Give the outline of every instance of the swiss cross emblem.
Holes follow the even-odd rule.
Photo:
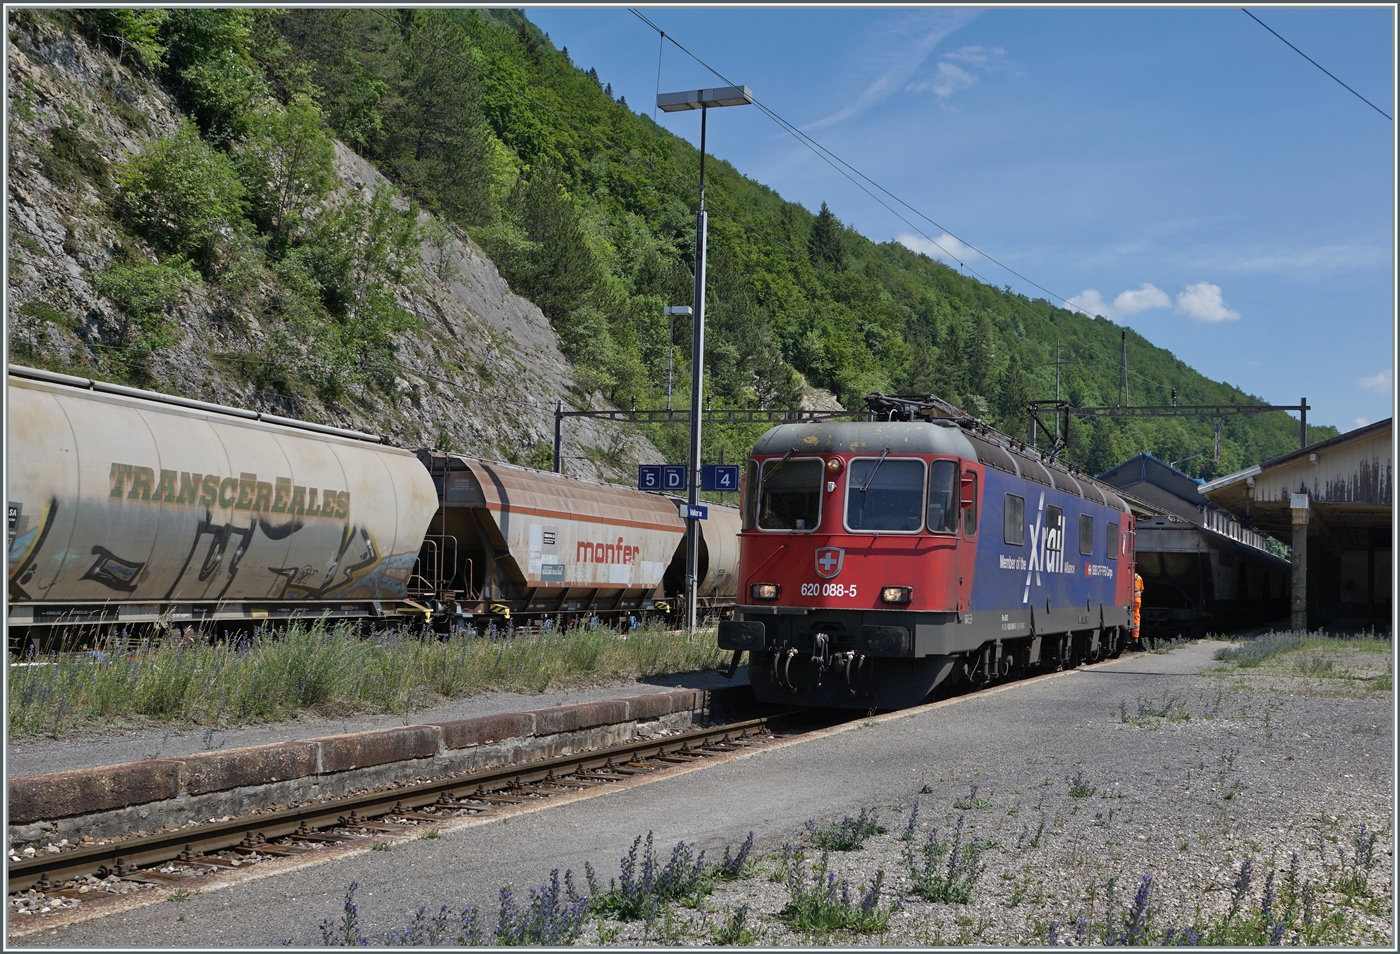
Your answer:
[[[827,579],[835,577],[841,570],[844,559],[844,550],[840,548],[826,547],[816,549],[816,571],[820,577]]]

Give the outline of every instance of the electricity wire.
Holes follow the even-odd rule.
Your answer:
[[[1365,103],[1370,106],[1387,119],[1393,121],[1392,117],[1326,69],[1279,34],[1247,9],[1241,7],[1242,11],[1309,62]]]
[[[917,216],[973,251],[1058,301],[1089,318],[1095,317],[1070,300],[1047,289],[962,239],[864,174],[754,97],[751,102],[773,121],[892,214],[950,257],[985,284],[992,285],[991,281],[943,246],[852,177],[853,173]],[[732,86],[734,82],[683,45],[635,8],[628,9],[651,28],[722,81]],[[1112,360],[1110,356],[1072,332],[1068,332],[1046,318],[1028,310],[1032,316],[1062,333],[1067,334],[1080,345],[1105,360]],[[1164,390],[1170,387],[1129,368],[1129,374],[1154,387]]]

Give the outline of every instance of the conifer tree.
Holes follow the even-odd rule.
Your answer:
[[[829,268],[834,271],[843,271],[848,266],[842,225],[829,209],[824,201],[812,226],[808,241],[809,258],[815,266]]]

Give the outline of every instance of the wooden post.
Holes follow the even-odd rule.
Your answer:
[[[1292,494],[1290,499],[1293,531],[1292,550],[1292,566],[1291,627],[1294,632],[1306,633],[1308,628],[1307,599],[1307,530],[1309,519],[1309,500],[1307,494]]]

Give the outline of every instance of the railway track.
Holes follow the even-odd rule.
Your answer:
[[[487,813],[557,795],[620,784],[642,775],[781,739],[773,726],[803,710],[789,711],[714,727],[696,729],[659,739],[633,741],[580,756],[571,755],[498,769],[431,779],[334,798],[258,814],[247,814],[178,829],[137,835],[97,845],[72,847],[55,854],[42,854],[8,863],[8,891],[11,897],[36,890],[46,899],[94,900],[122,882],[177,888],[190,879],[268,859],[309,854],[335,845],[381,838],[431,823]]]

